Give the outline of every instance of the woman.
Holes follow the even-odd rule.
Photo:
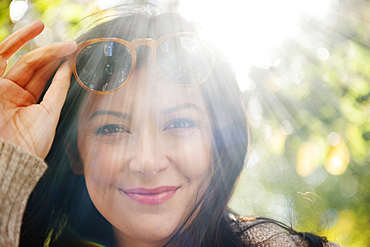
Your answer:
[[[96,246],[93,242],[109,246],[247,246],[260,245],[289,246],[298,245],[329,246],[325,239],[309,234],[301,234],[286,227],[287,233],[273,220],[237,217],[227,211],[227,203],[243,166],[249,144],[248,124],[240,94],[231,68],[219,52],[196,35],[196,28],[176,14],[161,14],[144,12],[140,10],[121,15],[109,21],[104,21],[84,34],[77,42],[58,43],[43,47],[24,55],[1,80],[1,108],[0,137],[4,139],[1,145],[2,188],[1,233],[2,245],[18,245],[20,233],[20,246]],[[7,59],[26,42],[41,32],[43,28],[42,22],[36,22],[12,35],[0,44],[1,72],[5,70]],[[49,167],[30,196],[21,226],[23,211],[29,194],[46,168],[44,158]],[[56,70],[51,85],[43,92],[46,82]],[[58,67],[65,56],[68,60]],[[72,70],[74,77],[69,85]]]

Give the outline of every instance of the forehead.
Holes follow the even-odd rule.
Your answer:
[[[173,84],[162,77],[154,66],[141,66],[134,74],[124,87],[110,94],[99,95],[95,94],[86,94],[82,108],[82,112],[89,112],[103,109],[121,111],[131,111],[137,108],[143,111],[162,111],[175,106],[189,103],[194,104],[205,111],[206,109],[201,91],[199,86],[186,87]]]

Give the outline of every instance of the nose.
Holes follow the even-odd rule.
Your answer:
[[[130,171],[134,173],[143,175],[147,177],[153,177],[163,172],[168,168],[169,164],[169,160],[164,154],[164,145],[162,145],[155,128],[154,124],[145,124],[149,125],[141,130],[138,134],[132,151],[132,155],[128,165]]]

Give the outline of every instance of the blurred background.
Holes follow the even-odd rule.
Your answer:
[[[96,12],[119,4],[145,2],[160,5],[170,10],[178,11],[188,18],[197,22],[203,27],[201,34],[221,48],[232,63],[249,112],[252,132],[253,149],[229,206],[239,214],[264,216],[279,220],[301,231],[308,231],[327,236],[329,240],[344,246],[370,246],[370,51],[370,2],[362,0],[314,0],[204,1],[189,0],[137,1],[110,0],[1,0],[0,5],[0,40],[36,19],[44,20],[46,27],[42,34],[29,43],[8,61],[8,69],[23,53],[52,42],[70,40],[81,26],[81,19]]]

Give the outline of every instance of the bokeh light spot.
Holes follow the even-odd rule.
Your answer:
[[[10,17],[13,22],[17,22],[18,21],[23,17],[26,12],[28,8],[28,4],[26,1],[18,0],[20,1],[17,0],[13,1],[12,1],[10,5]]]
[[[327,138],[328,142],[330,146],[334,146],[338,145],[341,140],[340,135],[338,133],[334,132],[333,132],[329,134]]]
[[[281,128],[282,132],[286,135],[288,135],[292,134],[294,129],[292,123],[288,120],[284,120],[281,124]]]
[[[329,54],[330,55],[328,50],[324,48],[323,49],[322,47],[318,49],[316,54],[319,60],[324,61],[325,61],[329,58]]]
[[[322,213],[321,214],[319,218],[320,219],[320,223],[321,227],[327,229],[331,229],[335,227],[338,221],[338,214],[336,210],[331,208],[331,209],[326,210]]]
[[[303,177],[307,177],[308,176],[317,168],[318,164],[318,157],[316,148],[314,144],[310,142],[304,142],[300,147],[298,152],[296,169],[299,176]]]
[[[43,31],[35,38],[35,43],[39,46],[44,46],[49,44],[53,42],[53,36],[54,38],[53,32],[50,28],[46,27],[45,27]]]
[[[350,154],[348,148],[343,144],[339,144],[333,147],[332,147],[325,164],[325,168],[330,174],[335,175],[339,175],[343,174],[347,167],[349,163],[350,158]]]

